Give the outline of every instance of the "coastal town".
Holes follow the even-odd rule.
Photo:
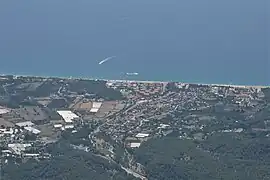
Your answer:
[[[15,76],[11,75],[1,75],[0,80],[0,111],[1,161],[3,165],[13,162],[25,162],[32,158],[38,161],[52,159],[55,155],[46,149],[49,145],[60,141],[64,137],[70,142],[70,146],[74,149],[95,154],[111,162],[117,163],[126,172],[139,179],[149,179],[147,169],[138,161],[132,152],[139,148],[152,139],[172,136],[184,140],[189,140],[201,142],[206,140],[215,134],[224,133],[234,133],[238,134],[264,132],[265,139],[270,136],[269,124],[270,120],[269,112],[264,110],[270,106],[269,99],[270,87],[258,86],[239,86],[229,85],[180,83],[176,82],[159,82],[116,80],[94,80],[48,77]]]

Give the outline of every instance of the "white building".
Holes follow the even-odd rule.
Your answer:
[[[160,129],[165,129],[171,126],[167,124],[159,124],[161,125],[157,128]]]
[[[136,148],[140,147],[141,143],[137,143],[133,142],[134,143],[130,143],[130,147],[132,148]]]
[[[32,133],[37,135],[37,133],[38,135],[41,131],[32,127],[24,127],[24,129]]]
[[[149,134],[142,133],[138,133],[135,137],[140,138],[144,138],[149,136]]]
[[[16,123],[17,126],[22,127],[26,127],[26,126],[30,127],[34,125],[35,124],[30,121],[26,121],[24,122]]]
[[[79,116],[72,112],[68,110],[63,110],[61,111],[57,111],[58,114],[63,118],[66,123],[72,123],[73,121],[72,120],[76,118],[79,118]]]
[[[0,133],[6,134],[10,134],[10,135],[14,133],[14,130],[12,128],[8,129],[4,128],[5,129],[0,129]]]
[[[11,111],[9,109],[1,108],[0,106],[0,114],[5,114],[9,112]]]
[[[33,153],[26,153],[22,156],[29,157],[37,157],[41,154]]]
[[[60,124],[56,124],[55,123],[54,128],[60,128],[64,125]]]
[[[8,144],[8,147],[16,154],[20,155],[22,151],[25,151],[27,147],[31,147],[33,145],[29,144],[21,144],[17,143],[19,144]]]
[[[102,104],[102,102],[93,102],[92,109],[91,107],[90,112],[96,113],[96,111],[97,113],[100,108]]]
[[[65,127],[63,128],[68,129],[73,129],[74,127],[74,125],[65,125]]]

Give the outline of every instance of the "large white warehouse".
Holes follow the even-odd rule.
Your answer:
[[[66,123],[72,123],[73,121],[72,120],[76,118],[79,118],[79,116],[72,112],[68,110],[60,110],[62,111],[57,111],[58,114],[63,118]]]

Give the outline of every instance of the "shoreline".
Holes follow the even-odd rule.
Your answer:
[[[99,78],[81,77],[77,77],[69,76],[71,77],[62,76],[58,76],[34,75],[28,75],[10,74],[0,74],[0,76],[9,76],[22,77],[26,77],[45,78],[55,78],[64,79],[83,80],[98,80],[110,82],[126,82],[149,83],[169,83],[173,82],[187,84],[199,85],[208,86],[217,86],[241,88],[270,88],[270,85],[246,85],[232,84],[228,84],[210,83],[198,83],[175,81],[167,81],[149,80],[141,80],[123,79],[109,79]]]

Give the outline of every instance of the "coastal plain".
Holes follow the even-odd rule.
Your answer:
[[[146,179],[152,180],[173,179],[225,179],[240,180],[269,179],[270,175],[268,171],[270,167],[269,151],[270,121],[270,86],[253,86],[213,84],[203,84],[171,82],[118,80],[26,76],[2,75],[0,79],[0,135],[2,175],[3,179],[18,180],[44,179],[49,180],[68,179],[113,179],[117,180]]]

